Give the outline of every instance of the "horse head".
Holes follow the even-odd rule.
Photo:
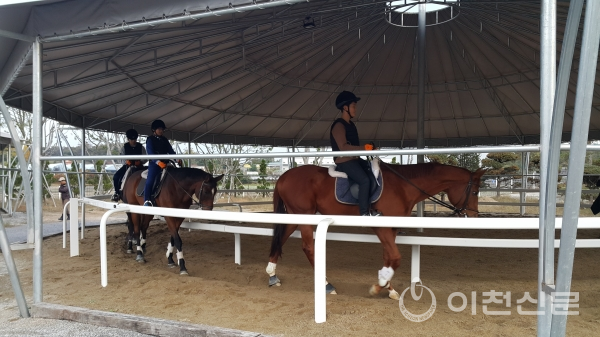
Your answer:
[[[478,197],[480,186],[480,182],[482,175],[487,171],[483,169],[479,169],[474,172],[463,170],[464,174],[459,175],[461,176],[460,183],[454,184],[445,191],[447,193],[449,201],[454,205],[455,209],[454,211],[457,216],[472,217],[477,217],[479,212],[478,209]]]
[[[206,177],[198,187],[194,193],[199,201],[200,208],[203,210],[213,210],[214,199],[216,195],[217,191],[217,183],[222,179],[224,175],[220,175],[215,177],[207,173]]]

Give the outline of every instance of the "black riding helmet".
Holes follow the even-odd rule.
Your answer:
[[[151,126],[151,130],[154,131],[159,128],[167,129],[165,123],[161,120],[156,120],[152,122]]]
[[[133,140],[137,140],[138,138],[138,132],[134,129],[130,129],[126,131],[126,135],[127,139]]]
[[[343,91],[337,96],[336,100],[335,105],[339,110],[342,110],[344,106],[348,105],[354,102],[357,102],[361,99],[358,97],[353,93],[349,91]]]

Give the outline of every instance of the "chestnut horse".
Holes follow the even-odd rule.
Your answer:
[[[381,197],[372,207],[382,212],[384,216],[410,216],[413,207],[418,203],[442,191],[446,193],[456,215],[463,216],[476,217],[478,213],[478,196],[481,176],[486,172],[482,169],[472,172],[463,168],[435,163],[430,163],[411,165],[400,165],[381,163],[381,172],[383,176],[383,189]],[[348,205],[339,203],[334,196],[335,179],[328,174],[328,169],[323,167],[307,165],[291,169],[281,176],[275,185],[273,201],[275,213],[302,214],[349,215],[359,215],[358,205]],[[299,227],[302,238],[302,247],[310,263],[314,267],[313,225],[284,225],[276,224],[274,228],[269,263],[266,270],[270,277],[269,286],[282,284],[276,275],[276,264],[282,253],[282,246],[293,232]],[[379,283],[372,286],[370,291],[371,295],[376,295],[384,288],[389,289],[389,298],[398,299],[399,295],[392,287],[390,282],[395,270],[399,267],[401,256],[395,243],[397,228],[380,228],[374,227],[373,229],[383,246],[384,267],[379,271]],[[335,294],[335,288],[327,282],[327,292]],[[366,224],[370,219],[365,219]]]
[[[177,168],[168,166],[165,170],[167,170],[160,193],[156,198],[155,206],[162,207],[188,209],[194,201],[204,210],[212,210],[215,196],[217,192],[217,183],[222,179],[223,175],[215,177],[203,170],[192,168]],[[168,267],[174,267],[175,263],[173,259],[173,247],[177,248],[177,256],[181,275],[187,275],[182,249],[182,241],[178,233],[184,218],[174,217],[165,217],[171,238],[167,248]],[[127,213],[133,226],[133,235],[137,248],[136,261],[145,263],[143,246],[145,246],[146,233],[153,215]],[[136,195],[136,190],[141,180],[142,171],[136,171],[129,176],[123,189],[123,202],[133,205],[143,205],[145,198]],[[192,200],[195,195],[196,200]]]

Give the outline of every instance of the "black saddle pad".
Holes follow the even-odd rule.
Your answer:
[[[354,205],[358,205],[358,185],[347,178],[343,178],[337,177],[335,184],[335,196],[337,201],[344,204]],[[377,180],[378,184],[370,196],[370,204],[377,202],[381,196],[383,188],[383,181],[382,174],[379,174]]]
[[[156,183],[154,187],[154,191],[152,194],[151,199],[153,200],[158,197],[160,193],[162,185],[162,183],[164,180],[166,175],[167,169],[165,169],[161,171],[161,174],[158,183]],[[144,192],[147,179],[142,177],[137,187],[136,191],[136,195],[140,197],[144,195]]]

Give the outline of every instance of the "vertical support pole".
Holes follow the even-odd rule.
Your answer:
[[[1,110],[11,136],[19,165],[22,178],[22,185],[24,189],[25,197],[28,203],[26,208],[27,218],[27,243],[34,243],[34,207],[32,207],[31,202],[33,199],[33,193],[30,184],[24,183],[29,181],[30,174],[28,170],[28,165],[24,155],[22,143],[21,144],[17,130],[13,122],[9,111],[2,97],[0,97],[0,110]],[[13,174],[9,170],[9,187],[8,191],[9,198],[10,214],[14,213],[12,202],[12,193],[14,185]],[[10,143],[9,146],[9,162],[7,166],[10,167],[11,163],[10,158]]]
[[[528,167],[527,169],[528,163],[528,153],[521,152],[521,171],[522,175],[521,180],[521,189],[526,189],[527,181],[527,177]],[[523,205],[526,201],[526,192],[521,192],[519,193],[520,197],[520,216],[524,215],[525,211],[525,206]]]
[[[595,84],[600,34],[600,27],[596,22],[600,14],[600,1],[587,1],[580,55],[580,59],[572,129],[572,134],[564,211],[556,278],[556,282],[554,298],[568,301],[571,287],[573,267],[582,185],[581,184],[584,168],[591,110]],[[559,305],[553,304],[552,318],[550,335],[554,337],[565,336],[567,320],[568,305]]]
[[[34,189],[33,194],[33,205],[28,204],[28,208],[31,207],[35,210],[34,215],[34,241],[33,264],[33,293],[34,303],[42,303],[43,285],[42,269],[43,265],[43,227],[42,204],[42,174],[41,155],[42,113],[43,104],[42,93],[42,45],[38,38],[33,44],[33,60],[32,64],[33,68],[32,107],[33,116],[32,143],[32,163],[33,185]]]
[[[541,61],[543,65],[541,73],[543,81],[541,97],[543,110],[544,121],[550,123],[548,144],[542,143],[542,148],[547,148],[547,157],[543,151],[541,155],[542,164],[540,181],[540,234],[538,300],[538,311],[545,313],[538,316],[538,336],[549,336],[551,331],[552,309],[552,295],[549,291],[554,288],[554,237],[556,210],[556,195],[559,158],[567,91],[571,72],[572,62],[583,4],[583,0],[575,0],[570,3],[561,52],[558,80],[555,97],[548,97],[547,85],[555,83],[547,83],[555,63],[555,48],[550,48],[549,43],[555,44],[556,18],[556,1],[545,0],[542,9],[543,28],[547,32],[543,32],[542,44],[548,48],[542,48],[542,53]],[[548,102],[549,98],[553,98],[553,107],[552,114],[548,116]],[[552,22],[547,23],[544,19],[549,17]],[[547,62],[549,52],[552,57]],[[553,27],[547,28],[551,23]],[[547,118],[553,118],[549,122]]]
[[[85,164],[85,160],[82,160],[82,176],[80,187],[80,197],[85,199],[86,193],[85,195],[86,183],[86,178],[85,171],[86,173]],[[85,156],[86,141],[85,120],[85,116],[82,119],[82,139],[81,156]],[[86,204],[82,202],[81,209],[81,239],[84,239],[85,233],[85,208]],[[77,207],[75,212],[77,214]]]
[[[417,149],[424,149],[424,134],[425,92],[425,81],[426,59],[426,3],[424,2],[419,3],[417,40],[418,46],[418,88],[417,111]],[[424,202],[419,202],[417,205],[417,217],[424,217]],[[424,163],[424,155],[417,155],[417,163]],[[417,232],[423,232],[423,229],[417,229]]]
[[[547,213],[547,208],[549,188],[548,184],[554,177],[548,177],[549,152],[543,150],[549,148],[552,117],[552,108],[551,104],[554,100],[556,76],[556,0],[543,0],[541,4],[540,33],[541,37],[540,78],[540,144],[542,150],[540,154],[540,215],[539,246],[538,287],[538,311],[543,311],[544,315],[538,315],[538,336],[548,336],[551,319],[550,295],[543,291],[545,285],[554,285],[554,265],[553,261],[554,255],[554,219],[549,217]]]
[[[234,253],[234,259],[235,264],[241,265],[241,241],[240,234],[238,233],[234,233],[235,255]]]
[[[188,154],[189,154],[193,153],[191,151],[191,135],[192,134],[188,133]],[[187,162],[189,163],[187,163],[188,165],[186,166],[191,167],[191,160],[193,159],[189,158],[188,158]]]
[[[15,296],[20,313],[21,317],[25,318],[30,317],[25,297],[23,292],[18,274],[18,271],[13,258],[11,249],[5,229],[1,217],[0,218],[0,249],[2,252]]]

